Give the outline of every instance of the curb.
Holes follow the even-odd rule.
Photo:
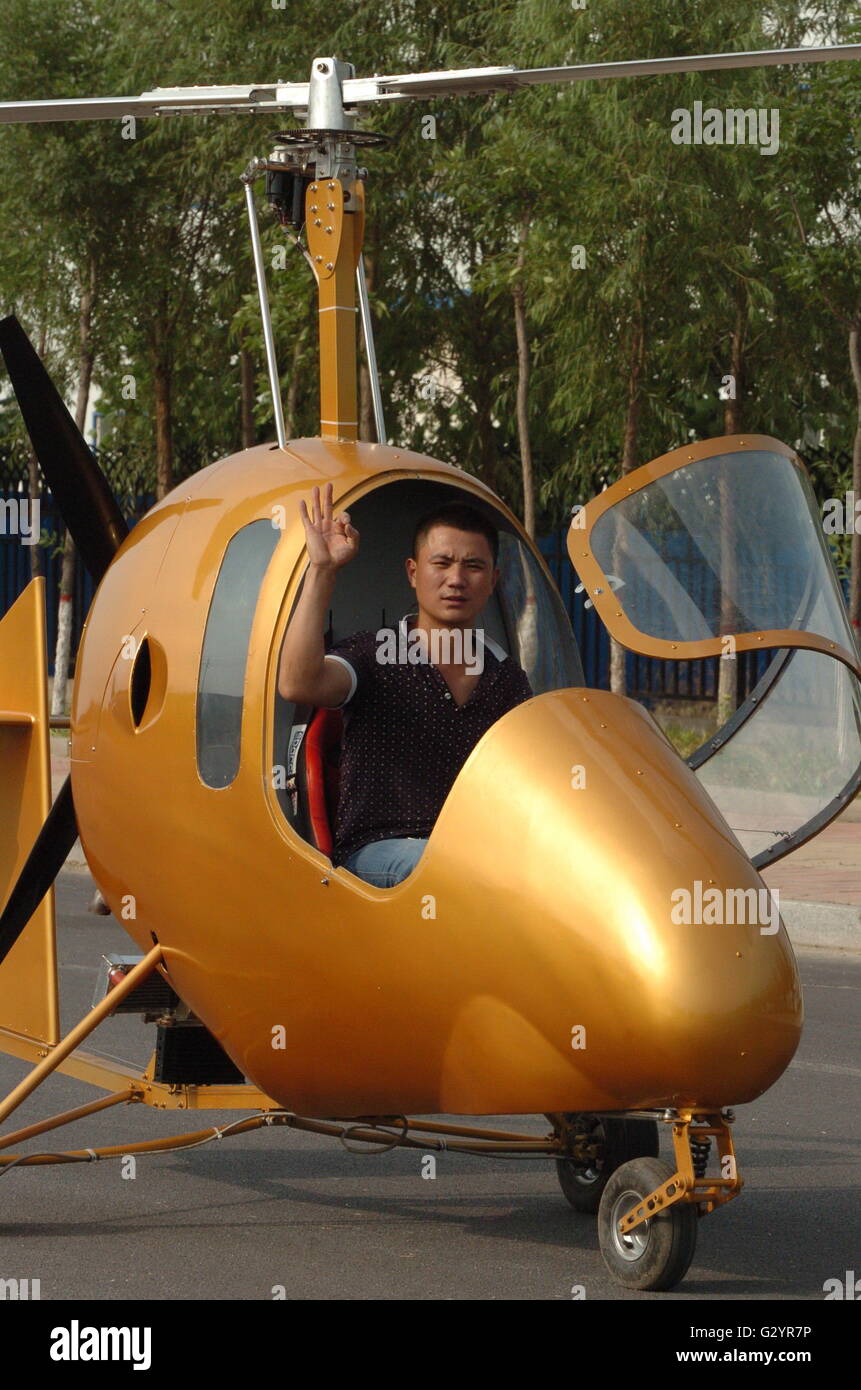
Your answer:
[[[861,907],[857,904],[833,904],[814,901],[791,901],[780,899],[780,914],[793,946],[808,946],[861,951]]]

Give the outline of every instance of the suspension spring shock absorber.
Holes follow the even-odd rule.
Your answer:
[[[695,1138],[691,1133],[690,1144],[694,1173],[697,1178],[704,1178],[711,1146],[711,1140],[709,1136],[702,1139]]]

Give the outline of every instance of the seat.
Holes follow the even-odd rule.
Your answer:
[[[343,716],[339,709],[317,708],[309,721],[303,747],[304,776],[310,837],[315,846],[323,853],[331,857],[334,840],[333,830],[338,800],[340,780],[340,755],[343,730]]]

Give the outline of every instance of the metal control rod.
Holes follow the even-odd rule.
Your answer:
[[[377,442],[386,444],[386,434],[378,372],[363,255],[359,255],[356,271],[363,336],[372,394]]]
[[[246,175],[243,179],[250,226],[251,237],[266,351],[268,372],[272,397],[278,443],[283,449],[287,443],[280,389],[280,381],[277,366],[262,250],[260,239],[253,188],[252,178]]]

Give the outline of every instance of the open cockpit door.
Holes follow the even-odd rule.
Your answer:
[[[818,506],[802,463],[790,448],[766,436],[743,436],[706,441],[675,450],[619,480],[575,516],[569,535],[569,554],[607,630],[624,646],[649,656],[686,660],[759,649],[768,660],[760,682],[744,703],[689,761],[757,868],[776,860],[825,827],[846,805],[861,784],[861,665],[836,575],[822,532]]]

